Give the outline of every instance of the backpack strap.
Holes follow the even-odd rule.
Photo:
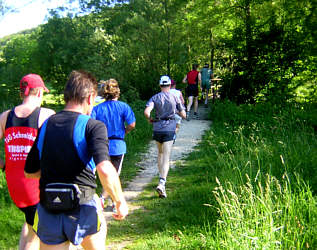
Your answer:
[[[92,157],[88,155],[87,144],[85,136],[86,126],[90,117],[91,116],[80,114],[77,118],[74,128],[73,135],[73,139],[74,145],[80,158],[85,165],[92,171],[95,172],[96,167]]]

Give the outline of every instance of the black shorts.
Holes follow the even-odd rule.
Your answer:
[[[26,223],[32,226],[33,226],[34,222],[34,218],[36,210],[37,205],[32,205],[34,206],[23,207],[25,208],[19,208],[25,215]]]
[[[198,95],[198,84],[188,84],[186,91],[187,89],[187,95],[188,97],[192,96],[197,97]]]
[[[116,169],[116,170],[118,173],[122,170],[121,169],[123,158],[124,155],[122,154],[123,155],[111,156],[110,157],[111,162]]]
[[[153,139],[156,141],[161,143],[174,140],[175,135],[175,131],[167,131],[161,132],[153,131]]]

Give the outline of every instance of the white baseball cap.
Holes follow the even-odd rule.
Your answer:
[[[162,76],[161,77],[159,83],[162,87],[163,86],[171,85],[171,79],[168,77],[170,76],[164,75]]]

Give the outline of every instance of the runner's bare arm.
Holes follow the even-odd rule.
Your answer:
[[[147,120],[151,123],[151,119],[150,116],[152,109],[153,111],[153,106],[147,106],[144,111],[144,114]]]
[[[0,140],[2,140],[4,138],[5,134],[5,129],[8,113],[9,115],[10,110],[8,110],[4,112],[0,115]],[[2,170],[5,164],[4,160],[0,157],[0,167]]]
[[[109,194],[116,205],[117,213],[112,215],[114,218],[118,220],[124,219],[128,214],[128,207],[122,191],[120,180],[115,168],[112,165],[110,161],[102,161],[96,166],[99,178],[104,190]]]
[[[127,125],[125,129],[125,134],[127,134],[135,128],[136,123],[134,122],[132,123]]]
[[[187,82],[187,75],[183,78],[182,82],[185,83]]]

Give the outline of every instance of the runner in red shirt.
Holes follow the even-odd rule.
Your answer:
[[[52,109],[40,108],[44,91],[48,92],[41,77],[35,74],[28,74],[21,79],[20,84],[20,95],[23,100],[22,104],[4,112],[0,116],[0,139],[4,138],[5,144],[5,155],[6,159],[5,163],[0,157],[0,167],[5,171],[8,189],[12,200],[19,209],[24,212],[26,221],[23,226],[20,238],[19,249],[38,249],[39,245],[38,238],[32,229],[33,222],[36,209],[36,205],[39,201],[39,184],[38,180],[25,178],[24,173],[24,167],[27,155],[30,150],[37,135],[38,129],[49,116],[55,113]]]
[[[190,118],[190,113],[191,107],[194,100],[194,118],[198,120],[198,113],[197,115],[198,105],[198,83],[201,84],[201,73],[197,71],[198,65],[199,64],[193,64],[192,69],[191,71],[187,73],[183,80],[183,83],[188,83],[186,90],[188,98],[188,102],[186,110],[186,115],[188,122]]]

